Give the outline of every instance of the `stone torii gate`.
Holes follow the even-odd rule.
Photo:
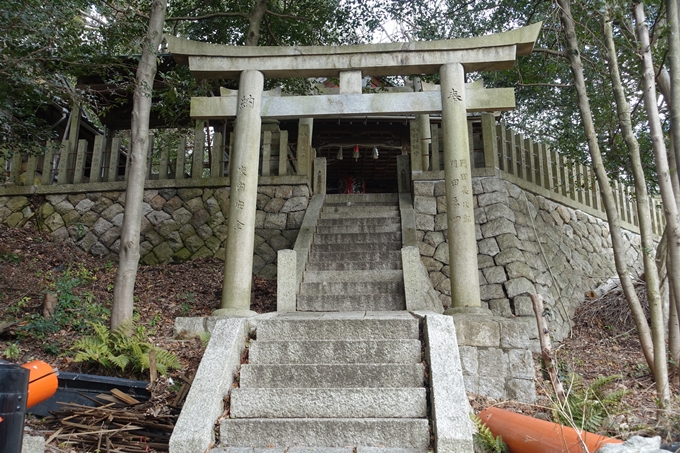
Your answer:
[[[473,313],[481,310],[467,121],[467,112],[511,110],[515,105],[513,89],[485,89],[479,85],[465,84],[465,72],[511,69],[518,55],[530,54],[541,27],[540,23],[507,32],[479,37],[454,40],[344,46],[278,47],[248,47],[219,45],[166,36],[169,49],[176,61],[187,64],[194,77],[220,79],[239,78],[239,89],[226,96],[191,99],[191,117],[201,119],[236,118],[231,166],[231,187],[222,306],[214,315],[251,316],[250,300],[261,124],[263,118],[300,118],[441,113],[445,177],[452,308],[447,313]],[[441,91],[362,94],[362,76],[435,74],[440,74]],[[264,77],[275,78],[306,77],[337,77],[340,81],[340,94],[284,97],[263,93]]]

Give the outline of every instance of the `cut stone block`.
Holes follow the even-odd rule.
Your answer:
[[[394,232],[392,233],[354,233],[344,234],[340,233],[322,234],[316,234],[314,237],[314,244],[344,244],[348,243],[352,244],[359,243],[372,243],[395,242],[401,242],[401,232]]]
[[[251,343],[249,354],[249,360],[251,364],[297,364],[301,363],[324,364],[359,363],[417,363],[421,361],[420,341],[416,340],[389,340],[381,341],[359,340],[327,341],[268,341],[258,340]]]
[[[364,388],[349,389],[345,388],[294,388],[290,389],[282,388],[250,389],[244,387],[232,390],[231,403],[231,415],[236,418],[402,418],[426,418],[426,397],[424,388],[378,388],[374,389]]]
[[[355,296],[362,295],[371,295],[385,293],[393,294],[400,291],[403,293],[403,282],[395,281],[391,282],[333,282],[301,283],[300,295],[339,295],[354,294]]]
[[[271,445],[284,447],[295,446],[319,446],[330,447],[354,445],[408,448],[426,450],[429,443],[429,428],[427,419],[335,419],[301,418],[299,419],[224,419],[220,425],[221,442],[233,446],[244,446],[263,447]]]
[[[380,225],[372,224],[368,225],[354,224],[350,223],[345,225],[317,226],[317,234],[345,234],[368,233],[396,233],[401,231],[401,226],[397,223],[389,223]]]
[[[242,388],[357,388],[361,387],[374,388],[392,388],[419,387],[423,385],[424,369],[422,364],[380,364],[308,365],[258,365],[248,364],[241,367],[240,383]]]
[[[304,281],[308,283],[323,282],[366,282],[389,281],[402,281],[402,270],[371,270],[369,271],[306,271],[304,277]]]
[[[307,266],[307,271],[344,271],[367,270],[394,270],[401,269],[402,265],[401,260],[369,261],[361,261],[357,260],[345,261],[332,261],[330,260],[325,262],[310,262]]]
[[[397,311],[406,309],[406,303],[403,291],[398,288],[399,294],[378,294],[380,293],[358,295],[350,293],[327,295],[299,295],[297,298],[297,309],[301,311],[339,312],[348,311],[366,310],[375,311]]]
[[[418,321],[414,318],[398,319],[366,318],[360,319],[321,319],[317,320],[293,319],[274,319],[261,322],[258,327],[257,340],[270,340],[274,341],[287,340],[352,340],[360,338],[365,340],[418,339],[419,335]]]

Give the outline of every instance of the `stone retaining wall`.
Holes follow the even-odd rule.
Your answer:
[[[529,293],[541,294],[552,313],[550,324],[555,339],[562,339],[569,332],[569,320],[585,293],[616,274],[608,224],[602,220],[582,212],[555,203],[541,196],[536,196],[508,182],[496,177],[473,178],[474,201],[482,304],[499,317],[534,317]],[[422,260],[428,270],[430,278],[445,306],[450,305],[449,254],[446,238],[446,212],[444,181],[414,181],[414,204],[416,215],[417,238]],[[631,274],[638,275],[642,269],[639,235],[623,230],[628,245],[626,255]]]
[[[529,294],[537,293],[542,295],[551,313],[548,318],[553,338],[560,341],[569,331],[569,321],[576,307],[583,299],[585,293],[616,274],[608,226],[603,220],[535,195],[497,177],[473,178],[474,201],[482,306],[493,311],[494,317],[468,315],[454,317],[466,391],[492,398],[534,402],[536,397],[533,353],[539,352],[536,324]],[[422,261],[428,271],[430,279],[444,305],[450,306],[449,256],[444,181],[414,181],[414,205],[416,216],[417,239]],[[627,245],[626,255],[631,272],[637,275],[642,269],[639,235],[623,230]]]
[[[144,196],[140,251],[142,264],[170,263],[215,256],[223,259],[225,251],[223,244],[226,238],[230,188],[199,188],[145,190]],[[24,196],[0,197],[0,223],[12,227],[31,222],[50,234],[55,241],[72,241],[83,251],[112,260],[117,259],[125,200],[125,191],[111,191],[66,195],[52,195],[30,198]],[[276,275],[277,250],[292,248],[309,202],[310,192],[306,185],[258,186],[256,222],[255,251],[253,271],[262,278],[273,279]]]

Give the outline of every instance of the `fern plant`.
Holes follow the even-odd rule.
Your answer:
[[[568,378],[571,383],[564,405],[557,402],[553,405],[553,418],[559,422],[585,431],[596,432],[600,430],[609,415],[617,410],[621,403],[622,398],[629,392],[623,389],[606,391],[611,383],[622,377],[621,375],[605,376],[600,376],[588,385],[584,384],[583,379],[578,375],[570,373]]]
[[[149,351],[155,351],[156,365],[157,370],[163,375],[167,374],[168,369],[175,369],[181,366],[179,358],[175,355],[146,341],[146,330],[141,326],[134,328],[130,323],[119,326],[116,330],[110,331],[107,326],[100,323],[91,323],[94,334],[76,341],[72,349],[77,351],[74,360],[78,362],[85,362],[89,361],[96,362],[109,369],[119,368],[123,372],[130,364],[134,371],[142,372],[150,367]]]
[[[477,432],[473,434],[473,441],[475,446],[484,453],[508,453],[508,448],[500,435],[495,438],[491,431],[478,416],[474,414],[470,414],[471,419],[477,428]]]

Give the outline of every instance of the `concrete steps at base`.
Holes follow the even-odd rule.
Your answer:
[[[262,365],[247,364],[241,366],[240,383],[241,388],[388,388],[421,387],[424,383],[424,366],[420,363],[415,364],[345,364],[341,365],[317,364],[277,365],[270,364]]]
[[[301,316],[297,320],[295,314],[288,317],[279,317],[258,323],[257,332],[257,340],[279,341],[338,340],[398,340],[419,339],[419,322],[406,312],[394,312],[386,314],[376,313],[353,312],[338,314],[338,318],[326,317],[312,317],[314,314],[303,314],[311,318],[306,319]]]
[[[426,451],[430,440],[428,419],[367,418],[369,419],[305,418],[277,419],[264,418],[256,419],[223,419],[220,423],[220,439],[228,439],[228,445],[234,447],[290,447],[295,446],[330,447],[355,445],[382,447],[407,448]]]
[[[426,405],[426,394],[424,388],[276,388],[258,389],[238,388],[231,391],[231,416],[237,418],[421,418],[427,416]]]
[[[301,311],[320,312],[337,312],[363,310],[380,311],[397,311],[406,309],[405,296],[402,289],[401,294],[366,294],[360,295],[350,293],[334,294],[312,295],[298,295],[297,300],[297,310]]]
[[[209,453],[427,453],[423,450],[408,448],[395,448],[377,447],[357,446],[356,449],[353,447],[313,447],[298,446],[289,448],[277,447],[268,447],[264,452],[261,448],[247,447],[220,447],[209,450]]]
[[[249,364],[301,364],[305,363],[324,364],[381,363],[417,363],[421,361],[421,346],[419,340],[363,340],[313,341],[272,341],[258,340],[251,343],[249,351]]]

